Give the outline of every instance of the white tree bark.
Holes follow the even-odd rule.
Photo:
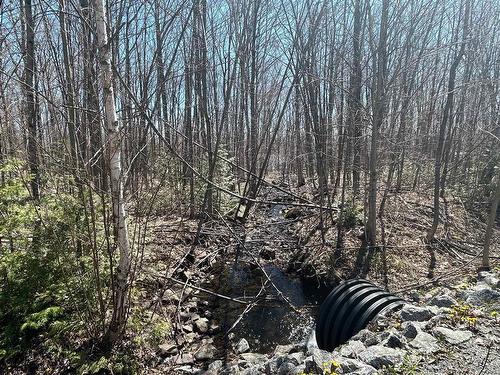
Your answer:
[[[113,86],[113,74],[111,62],[111,46],[109,42],[107,33],[105,0],[93,0],[96,17],[97,39],[102,82],[104,95],[105,117],[107,133],[107,149],[109,161],[113,214],[113,219],[115,239],[119,252],[119,261],[118,268],[115,274],[113,306],[113,313],[109,328],[109,339],[113,342],[117,340],[123,332],[127,314],[130,260],[130,252],[127,225],[127,215],[124,202],[123,183],[124,177],[122,173],[121,156],[121,135],[115,105],[115,98]]]

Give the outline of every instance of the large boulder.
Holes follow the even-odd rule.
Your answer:
[[[469,290],[465,292],[465,299],[467,303],[474,305],[481,306],[485,305],[493,308],[497,308],[500,304],[500,292],[492,289],[488,284],[484,283],[479,283]]]
[[[421,307],[407,304],[403,306],[403,307],[399,313],[400,316],[403,321],[420,321],[418,322],[426,321],[432,318],[435,314],[430,309],[426,307]]]
[[[429,301],[429,305],[434,306],[447,308],[451,308],[452,306],[457,304],[457,301],[452,297],[448,295],[444,294],[442,295],[438,295],[434,297]]]
[[[443,327],[436,327],[433,331],[435,336],[444,340],[450,344],[455,345],[463,343],[471,339],[473,335],[472,332],[465,330],[455,330]]]
[[[375,367],[373,368],[379,369],[385,366],[395,366],[402,362],[404,357],[404,353],[402,350],[390,348],[378,345],[374,345],[369,347],[364,351],[359,354],[359,359],[369,365]]]
[[[420,352],[426,354],[431,354],[436,352],[440,349],[436,338],[430,334],[425,332],[418,332],[417,336],[408,344],[412,347],[416,349]]]

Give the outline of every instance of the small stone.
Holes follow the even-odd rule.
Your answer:
[[[395,333],[390,332],[392,333],[389,333],[388,337],[383,340],[381,344],[384,346],[391,348],[404,348],[406,345],[406,340],[403,336],[398,333],[394,332]]]
[[[202,333],[204,333],[208,332],[209,328],[209,320],[205,318],[201,318],[195,321],[195,325],[198,331]]]
[[[366,342],[368,341],[373,338],[374,338],[375,334],[371,331],[367,329],[362,329],[364,330],[359,331],[356,335],[351,338],[351,340],[355,340],[363,342],[366,346],[370,345]]]
[[[312,350],[312,355],[304,359],[304,363],[306,367],[306,372],[317,373],[323,374],[323,365],[330,362],[339,360],[339,357],[335,354],[319,349]]]
[[[280,365],[277,374],[280,375],[288,375],[294,373],[296,367],[297,366],[292,363],[288,362],[284,362],[284,363]]]
[[[413,322],[403,322],[402,327],[402,335],[408,339],[414,339],[421,330],[421,328],[417,323]]]
[[[411,300],[418,303],[419,301],[420,303],[420,296],[418,292],[412,291],[409,296]]]
[[[265,364],[266,375],[267,374],[276,374],[278,371],[279,366],[278,364],[278,360],[277,358],[273,358]]]
[[[161,355],[165,356],[170,355],[176,354],[178,353],[178,349],[176,344],[166,343],[163,344],[159,345],[158,349],[159,348]]]
[[[340,348],[340,355],[344,357],[351,358],[356,358],[358,353],[359,353],[366,349],[365,345],[360,341],[356,340],[350,340]]]
[[[236,352],[238,353],[242,353],[247,352],[250,348],[247,340],[243,338],[241,339],[240,339],[236,346]]]
[[[402,351],[398,349],[393,349],[378,345],[368,347],[365,351],[361,352],[358,357],[362,361],[377,369],[379,369],[385,366],[394,366],[402,362],[404,356]]]
[[[189,365],[185,365],[185,366],[176,367],[175,369],[175,373],[178,374],[196,374],[200,372],[201,370],[193,366]]]
[[[239,375],[242,373],[239,368],[237,364],[234,364],[226,366],[222,373],[226,375]]]
[[[193,325],[189,324],[186,324],[182,326],[182,329],[186,332],[193,332]]]
[[[177,365],[191,364],[195,362],[195,358],[190,354],[181,354],[183,355],[179,355],[173,358],[173,362],[176,366]]]
[[[409,304],[405,304],[399,313],[402,320],[407,321],[425,321],[431,319],[434,314],[428,308],[415,306]]]
[[[410,346],[425,354],[431,354],[436,352],[440,349],[437,341],[435,337],[425,332],[419,332],[414,339],[410,342]]]
[[[455,345],[463,343],[471,339],[473,335],[472,332],[464,330],[454,330],[443,327],[438,327],[433,330],[434,335],[439,338],[443,339],[450,344]]]
[[[309,336],[306,343],[306,350],[308,354],[312,354],[314,350],[318,350],[319,349],[316,338],[315,331],[313,330]]]
[[[216,349],[215,346],[209,343],[205,343],[201,345],[201,346],[195,354],[195,358],[198,360],[205,360],[214,358],[216,353]]]
[[[500,281],[498,277],[493,273],[491,272],[483,271],[479,273],[479,277],[487,284],[491,287],[494,288],[499,288],[500,286]]]
[[[208,370],[211,370],[216,371],[222,369],[223,365],[223,364],[222,360],[216,360],[214,361],[208,365]]]
[[[190,332],[184,336],[187,343],[191,343],[195,341],[195,340],[199,338],[199,336],[198,334],[194,332]]]
[[[342,369],[342,373],[347,374],[361,374],[365,375],[374,374],[377,372],[375,368],[360,361],[355,359],[341,358],[339,361],[341,369]]]
[[[246,369],[241,372],[241,375],[262,375],[264,370],[265,369],[261,366],[253,366]]]
[[[285,357],[285,362],[289,362],[293,364],[295,365],[293,366],[297,366],[300,364],[304,361],[304,354],[300,352],[296,352],[288,355]]]
[[[452,297],[448,295],[438,295],[434,297],[429,301],[429,305],[433,306],[451,308],[452,306],[457,304],[457,301]]]
[[[286,219],[295,219],[301,216],[302,215],[302,211],[300,207],[294,207],[289,209],[285,212],[284,217]]]
[[[244,361],[250,364],[252,364],[263,363],[267,361],[267,359],[266,355],[257,353],[244,353],[239,356],[244,360]]]
[[[271,260],[276,258],[276,251],[272,249],[266,247],[262,249],[259,254],[261,258],[267,260]]]
[[[294,345],[290,344],[291,345],[277,345],[273,353],[273,356],[278,356],[278,357],[287,355],[288,354],[292,352],[294,348]]]

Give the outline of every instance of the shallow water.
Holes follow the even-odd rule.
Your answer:
[[[268,296],[273,297],[273,301],[260,303],[244,315],[232,331],[238,338],[245,338],[249,343],[251,351],[264,353],[272,351],[278,344],[288,344],[299,343],[308,337],[314,326],[319,306],[330,290],[324,287],[319,287],[316,283],[306,282],[286,274],[272,263],[263,266],[273,283],[287,299],[291,304],[283,302],[275,288],[268,284],[267,288]],[[260,270],[239,264],[232,272],[231,283],[231,294],[235,296],[256,295],[259,291],[265,279]],[[227,332],[238,319],[245,308],[234,303],[222,303],[219,307],[217,315],[222,324],[223,331]]]

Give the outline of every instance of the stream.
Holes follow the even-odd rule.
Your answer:
[[[236,260],[221,262],[220,276],[217,288],[220,293],[224,293],[233,297],[252,301],[255,296],[260,295],[259,302],[248,311],[242,315],[245,309],[244,305],[224,300],[216,301],[215,318],[221,323],[221,334],[219,338],[222,342],[224,347],[227,347],[227,336],[230,330],[235,336],[236,340],[244,338],[249,342],[250,352],[269,353],[278,345],[299,343],[307,338],[313,328],[320,305],[331,289],[324,286],[319,286],[316,280],[304,280],[294,275],[286,273],[278,266],[271,261],[260,260],[260,266],[256,265],[253,259],[259,259],[260,244],[244,246],[244,251],[237,251],[238,255]],[[283,220],[282,211],[283,205],[273,205],[265,209],[263,216],[271,221]],[[280,224],[267,226],[266,230],[274,240],[284,239],[290,241],[289,236]],[[272,282],[268,282],[264,274],[263,269],[267,274]],[[284,301],[280,294],[284,296],[289,303]],[[254,256],[249,256],[249,251]]]

